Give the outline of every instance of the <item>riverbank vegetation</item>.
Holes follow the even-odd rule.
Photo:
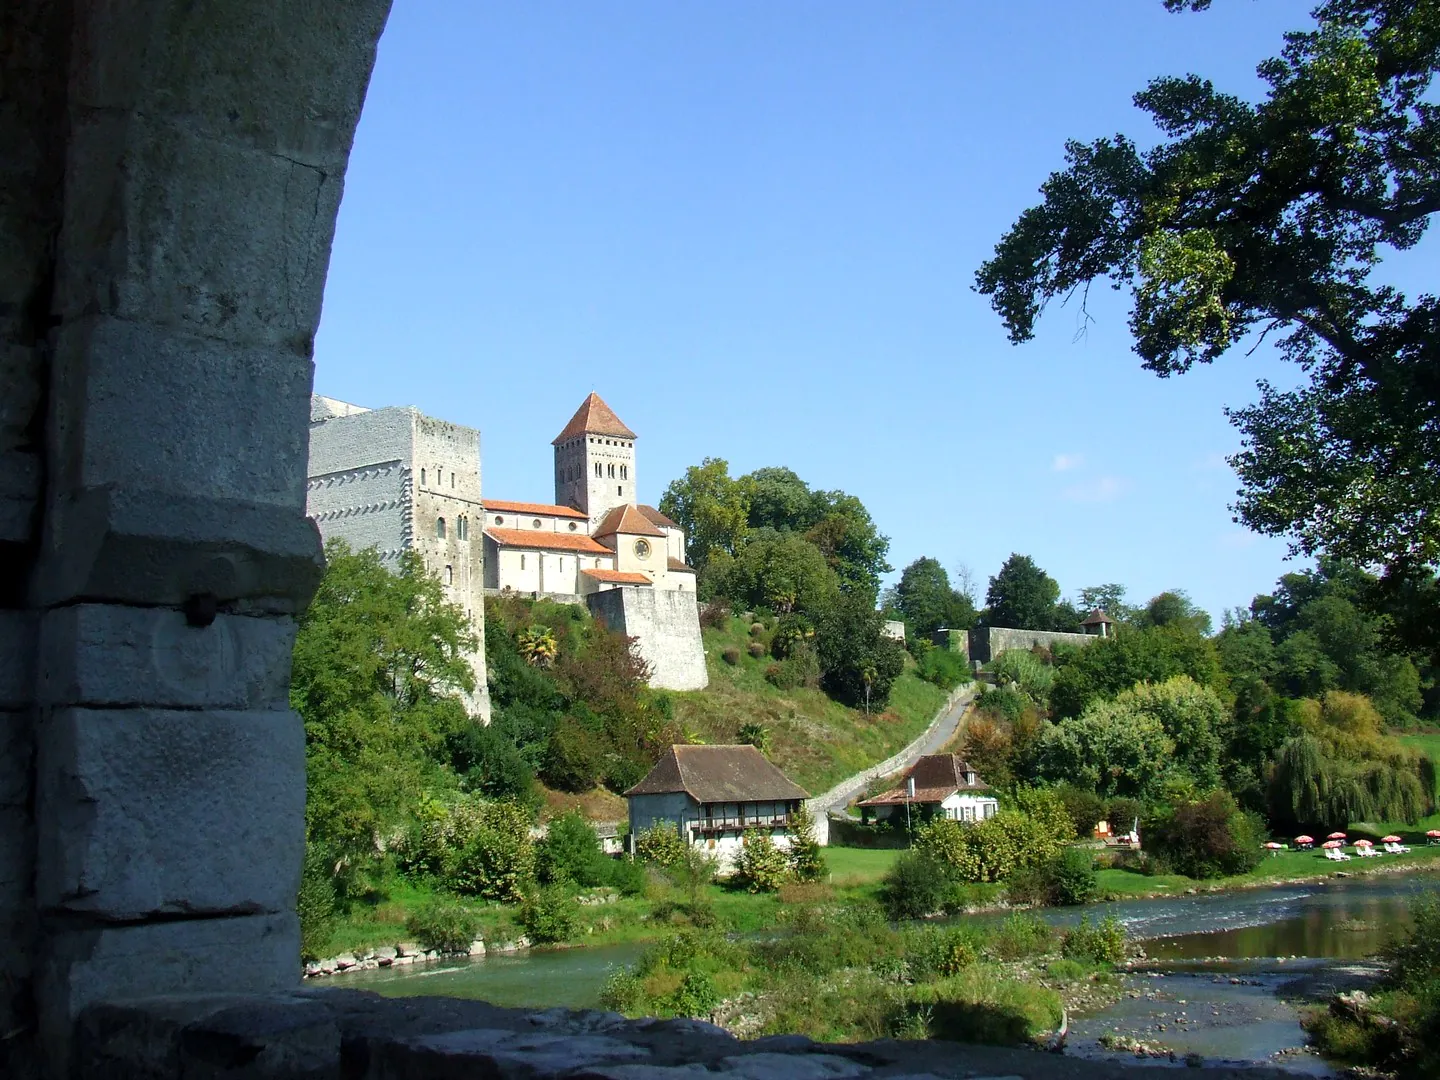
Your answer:
[[[873,903],[828,903],[792,905],[782,915],[783,934],[741,941],[719,933],[688,930],[655,942],[630,969],[615,973],[605,988],[602,1004],[630,1015],[688,1016],[712,1019],[743,1037],[796,1032],[823,1041],[857,1041],[880,1038],[942,1038],[970,1042],[1023,1043],[1058,1029],[1067,1000],[1095,1000],[1096,988],[1110,985],[1110,968],[1124,958],[1128,948],[1123,930],[1114,921],[1058,932],[1034,916],[1018,914],[988,926],[894,926]]]
[[[1337,995],[1328,1008],[1310,1010],[1304,1017],[1304,1025],[1319,1049],[1331,1060],[1364,1066],[1375,1072],[1407,1078],[1440,1076],[1440,890],[1431,890],[1411,903],[1412,928],[1392,942],[1382,954],[1388,970],[1376,993],[1354,992]]]

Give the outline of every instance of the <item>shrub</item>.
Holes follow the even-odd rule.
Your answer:
[[[1407,935],[1388,946],[1384,954],[1390,970],[1390,978],[1396,985],[1412,991],[1418,991],[1440,980],[1440,892],[1433,889],[1410,902],[1410,913],[1413,920],[1413,929]]]
[[[818,659],[813,648],[804,644],[794,647],[785,659],[767,666],[765,673],[766,680],[779,689],[788,690],[819,687],[820,669]]]
[[[751,745],[763,752],[767,750],[769,745],[769,729],[761,722],[746,722],[739,727],[736,738],[738,743]]]
[[[776,891],[790,876],[790,864],[787,853],[776,847],[769,833],[756,830],[746,830],[735,870],[735,881],[751,893]]]
[[[722,998],[712,976],[703,971],[691,971],[686,973],[680,985],[666,1003],[668,1010],[679,1016],[694,1018],[709,1017],[720,1005]]]
[[[1062,783],[1055,786],[1054,790],[1071,818],[1076,835],[1081,838],[1090,837],[1099,822],[1106,819],[1106,803],[1094,790],[1067,783]]]
[[[561,885],[549,885],[539,889],[522,904],[520,915],[521,922],[533,943],[548,943],[564,941],[573,934],[576,918],[575,902]]]
[[[1178,873],[1197,879],[1245,873],[1257,866],[1263,856],[1264,824],[1252,813],[1241,810],[1229,792],[1219,791],[1197,800],[1184,802],[1160,812],[1145,825],[1144,840],[1146,848],[1165,861]]]
[[[757,641],[752,641],[747,646],[747,653],[751,658],[758,659],[766,655],[767,651],[765,645]]]
[[[586,888],[591,888],[608,883],[612,875],[611,860],[606,857],[593,827],[576,811],[572,811],[549,823],[545,837],[536,844],[536,860],[539,880],[547,885],[567,881]]]
[[[1100,964],[1114,964],[1124,960],[1128,949],[1126,932],[1122,924],[1111,915],[1096,924],[1090,924],[1087,917],[1065,934],[1062,945],[1062,953],[1065,957]]]
[[[813,817],[803,802],[791,816],[791,840],[789,852],[790,869],[795,880],[802,882],[817,882],[826,874],[826,867],[823,851],[816,838]]]
[[[971,682],[972,676],[964,655],[946,650],[932,648],[918,657],[916,673],[924,680],[947,690]]]
[[[749,635],[753,638],[759,638],[765,633],[765,623],[757,621],[752,623],[749,628]]]
[[[974,935],[967,930],[956,928],[941,930],[925,927],[906,936],[905,962],[911,978],[918,982],[940,977],[952,977],[978,960],[979,952]]]
[[[1099,894],[1099,884],[1092,856],[1088,850],[1073,847],[1067,849],[1051,862],[1046,869],[1048,881],[1048,903],[1064,906],[1078,905],[1092,902]]]
[[[641,831],[636,838],[636,854],[639,861],[665,870],[683,860],[689,847],[681,837],[676,827],[666,822],[658,822],[649,828]]]
[[[642,979],[628,970],[615,970],[607,979],[601,991],[599,1002],[603,1008],[631,1016],[643,1013],[647,997]]]
[[[724,627],[730,616],[729,607],[722,601],[713,601],[700,606],[699,615],[699,623],[702,629],[712,629]]]
[[[1031,701],[1042,706],[1047,705],[1055,677],[1055,669],[1045,663],[1030,650],[1007,650],[994,659],[990,667],[996,678],[997,684],[1002,687],[1013,687]]]
[[[453,953],[467,951],[472,943],[479,935],[480,925],[478,917],[467,909],[457,904],[440,902],[415,910],[406,921],[407,932],[425,948]]]
[[[783,660],[791,656],[798,647],[813,648],[815,630],[812,622],[803,615],[788,614],[780,619],[771,640],[771,653],[778,660]]]
[[[1016,960],[1044,953],[1049,949],[1053,935],[1052,927],[1032,914],[1016,913],[1006,918],[991,936],[988,948],[996,958],[1003,960]]]
[[[470,833],[449,874],[447,884],[457,892],[496,900],[513,902],[521,900],[535,873],[535,850],[529,838],[529,816],[514,803],[488,802],[467,808],[473,820],[457,826],[457,834]]]
[[[646,874],[641,864],[627,857],[614,859],[606,858],[609,865],[608,884],[626,896],[638,896],[644,893],[646,885]]]
[[[336,892],[331,870],[331,862],[319,848],[307,845],[296,909],[300,924],[302,960],[321,959],[333,933],[336,911]]]
[[[729,665],[734,666],[738,664],[741,654],[740,649],[736,646],[727,646],[721,653],[722,659]]]
[[[926,917],[941,911],[946,900],[950,882],[947,865],[922,850],[910,850],[901,855],[886,874],[881,886],[880,899],[888,917],[894,921]]]

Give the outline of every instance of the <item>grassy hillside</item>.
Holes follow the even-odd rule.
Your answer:
[[[1440,828],[1440,811],[1414,823],[1398,822],[1352,822],[1350,826],[1351,830],[1372,832],[1378,835],[1386,833],[1396,833],[1404,835]],[[1400,735],[1400,741],[1406,745],[1423,752],[1440,768],[1440,735],[1434,734]]]
[[[886,709],[870,715],[838,705],[816,689],[779,690],[764,679],[765,668],[774,661],[767,655],[755,659],[747,653],[749,624],[733,616],[723,627],[703,631],[710,685],[705,691],[674,694],[675,715],[690,737],[711,744],[735,742],[740,725],[751,722],[763,723],[770,732],[768,757],[813,796],[850,775],[891,756],[923,731],[947,697],[946,692],[918,678],[909,659],[905,671],[895,683]],[[739,661],[732,666],[721,657],[728,646],[739,650]]]

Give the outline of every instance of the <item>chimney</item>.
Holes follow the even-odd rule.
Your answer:
[[[912,776],[907,777],[906,785],[907,797],[909,800],[913,801],[915,797],[915,780],[912,774]]]

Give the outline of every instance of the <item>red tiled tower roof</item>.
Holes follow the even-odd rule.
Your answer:
[[[618,417],[597,393],[591,392],[559,435],[553,441],[553,445],[558,445],[584,434],[603,435],[633,440],[638,437]]]

